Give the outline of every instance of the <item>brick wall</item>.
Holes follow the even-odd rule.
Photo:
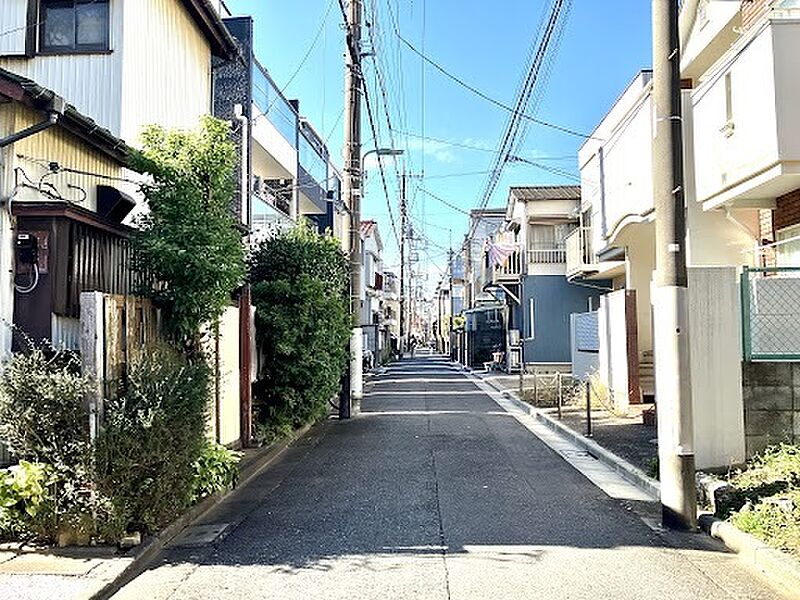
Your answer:
[[[742,0],[741,6],[742,22],[742,28],[744,29],[756,23],[769,9],[775,0]]]
[[[795,225],[800,224],[800,188],[777,198],[776,203],[776,208],[773,215],[773,224],[776,231]]]
[[[759,218],[759,243],[763,245],[770,244],[775,241],[775,237],[773,223],[773,211],[769,209],[758,210]],[[762,251],[759,267],[772,267],[776,266],[776,253],[774,248],[769,248]]]

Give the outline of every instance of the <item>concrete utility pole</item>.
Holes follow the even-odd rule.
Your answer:
[[[693,424],[688,327],[686,253],[685,249],[686,225],[683,173],[683,156],[680,77],[680,51],[678,25],[678,0],[652,0],[653,33],[653,100],[656,123],[653,144],[653,184],[656,231],[656,288],[654,294],[654,339],[662,516],[663,525],[681,529],[695,529],[697,525],[695,481],[695,460],[693,446]]]
[[[400,280],[399,317],[399,326],[400,338],[399,343],[401,352],[404,352],[406,348],[406,340],[405,342],[406,330],[405,299],[405,252],[407,221],[406,192],[406,173],[404,169],[402,176],[400,196]]]
[[[350,344],[350,387],[349,402],[340,402],[339,417],[345,419],[358,414],[363,396],[363,342],[361,324],[361,260],[360,211],[362,166],[361,159],[361,96],[362,76],[360,60],[361,14],[361,0],[349,0],[346,26],[345,77],[344,162],[344,171],[343,192],[345,200],[350,209],[350,272],[351,314],[353,327]]]

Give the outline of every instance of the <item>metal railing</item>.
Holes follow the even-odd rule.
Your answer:
[[[552,241],[554,242],[532,242],[528,244],[527,252],[529,262],[533,264],[557,264],[566,262],[566,248],[564,242]]]
[[[741,276],[742,333],[744,359],[750,361],[800,360],[800,267],[745,268]]]

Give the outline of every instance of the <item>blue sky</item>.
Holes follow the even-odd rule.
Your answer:
[[[364,0],[374,42],[375,59],[367,59],[367,76],[381,147],[391,145],[380,89],[376,87],[376,62],[385,82],[391,122],[396,130],[452,142],[458,146],[394,133],[394,145],[408,152],[396,166],[414,173],[408,184],[413,226],[427,241],[420,242],[419,257],[431,288],[446,264],[447,247],[459,245],[467,228],[467,217],[418,190],[424,188],[466,211],[477,204],[509,113],[464,90],[431,67],[422,68],[420,59],[398,41],[392,24],[396,22],[402,35],[449,71],[502,102],[512,105],[543,10],[553,2],[546,0]],[[584,132],[590,132],[638,70],[650,66],[650,0],[574,0],[546,85],[538,89],[541,96],[534,113],[538,118]],[[296,71],[321,26],[322,31],[307,60],[284,92],[290,98],[299,98],[301,111],[329,141],[332,156],[341,157],[343,89],[343,34],[338,0],[225,0],[234,13],[254,16],[257,55],[281,88]],[[521,155],[578,176],[576,152],[582,140],[537,125],[530,126]],[[398,255],[378,170],[372,167],[369,171],[362,211],[365,218],[378,219],[386,248],[386,267],[396,267]],[[489,205],[504,206],[509,185],[575,183],[572,179],[520,164],[509,165]],[[397,220],[397,178],[394,164],[388,160],[385,164],[392,207]],[[365,149],[374,147],[366,117],[364,121]]]

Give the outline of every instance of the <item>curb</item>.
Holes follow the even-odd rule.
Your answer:
[[[519,408],[535,418],[542,424],[582,448],[591,455],[616,471],[632,484],[655,499],[660,498],[660,485],[658,481],[649,477],[641,470],[601,446],[596,442],[573,430],[539,409],[519,399],[516,394],[501,388],[490,379],[483,378],[472,370],[464,370],[469,374],[488,384]]]
[[[221,502],[249,483],[265,470],[293,443],[307,434],[314,425],[308,424],[281,440],[258,450],[255,455],[246,462],[240,471],[238,481],[235,488],[209,496],[191,508],[165,528],[125,555],[134,559],[116,576],[105,584],[101,589],[88,596],[88,600],[107,600],[128,583],[145,571],[153,559],[190,524],[202,517]]]
[[[699,526],[702,531],[721,542],[744,561],[759,571],[773,584],[785,589],[800,600],[800,562],[781,551],[770,547],[755,537],[740,530],[730,523],[719,519],[712,514],[704,513],[699,516]],[[660,484],[640,470],[593,441],[572,430],[557,420],[518,398],[515,393],[502,389],[492,381],[481,376],[470,369],[464,369],[465,373],[488,384],[516,406],[535,418],[554,432],[568,438],[604,463],[617,471],[628,481],[656,499],[660,498]]]
[[[702,530],[712,537],[721,541],[725,546],[763,574],[771,581],[793,593],[796,597],[800,597],[800,564],[796,560],[779,550],[770,547],[760,540],[747,533],[743,532],[727,521],[723,521],[709,514],[700,515],[699,524]]]

